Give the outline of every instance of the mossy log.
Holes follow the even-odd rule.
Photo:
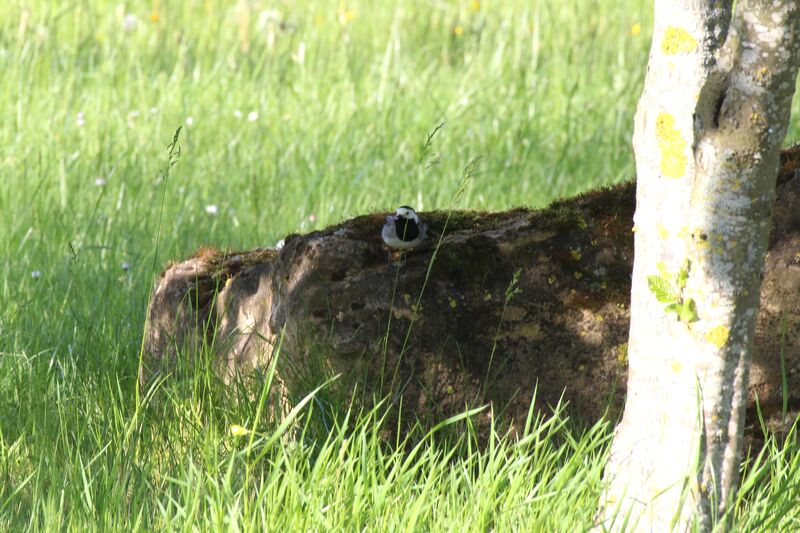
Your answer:
[[[260,249],[244,252],[223,252],[206,248],[187,260],[169,265],[159,278],[148,313],[142,380],[186,365],[204,346],[211,350],[213,363],[224,380],[269,364],[279,338],[283,338],[278,373],[284,392],[301,395],[326,376],[342,374],[336,385],[345,392],[358,383],[365,397],[402,397],[405,412],[430,420],[463,411],[464,407],[488,403],[510,423],[524,421],[535,389],[537,408],[545,408],[565,399],[571,415],[590,423],[609,409],[618,413],[624,401],[630,282],[633,255],[632,218],[635,205],[635,184],[630,182],[556,202],[542,210],[518,209],[497,213],[435,211],[420,214],[431,228],[423,245],[401,256],[390,254],[380,239],[384,213],[361,216],[320,231],[287,237],[281,250]],[[749,386],[752,425],[756,400],[767,415],[783,409],[782,371],[786,378],[789,408],[800,407],[800,178],[794,178],[800,150],[792,148],[783,154],[769,255],[766,263]]]

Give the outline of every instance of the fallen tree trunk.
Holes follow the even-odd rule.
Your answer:
[[[278,374],[285,393],[302,395],[326,376],[342,374],[338,387],[347,392],[358,382],[369,397],[402,396],[404,408],[423,419],[437,419],[489,401],[511,423],[524,421],[535,389],[537,408],[556,404],[563,395],[572,416],[590,422],[599,418],[610,405],[612,414],[621,410],[625,389],[634,199],[634,183],[627,183],[556,202],[544,210],[517,209],[502,213],[446,212],[421,213],[430,226],[427,242],[400,257],[390,257],[380,238],[384,214],[365,215],[315,233],[288,236],[281,250],[265,249],[231,253],[204,248],[190,259],[168,266],[158,281],[148,313],[142,381],[187,362],[204,346],[211,348],[217,372],[226,379],[253,368],[268,365],[279,338],[284,335]],[[782,371],[787,379],[788,408],[800,408],[800,178],[794,178],[800,149],[784,151],[749,385],[750,424],[757,423],[753,415],[756,401],[768,416],[783,409]]]

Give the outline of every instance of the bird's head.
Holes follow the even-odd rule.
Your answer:
[[[396,216],[406,220],[412,220],[417,223],[421,222],[420,221],[419,217],[414,210],[414,209],[408,206],[399,206],[396,211]]]

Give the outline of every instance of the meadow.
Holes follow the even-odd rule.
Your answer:
[[[633,0],[295,1],[152,0],[147,2],[9,0],[0,11],[0,525],[1,531],[430,531],[579,531],[591,528],[612,426],[606,420],[589,429],[573,427],[560,413],[531,417],[525,436],[498,435],[479,446],[466,414],[388,444],[382,437],[383,411],[360,412],[325,402],[325,386],[291,402],[295,408],[285,417],[267,416],[268,371],[260,396],[223,389],[209,373],[140,390],[136,379],[146,307],[155,276],[167,261],[184,257],[203,244],[230,250],[272,245],[288,233],[309,231],[360,214],[410,204],[421,210],[448,207],[456,196],[461,208],[501,210],[517,206],[543,207],[553,199],[633,178],[632,126],[646,62],[652,24],[650,1]],[[735,528],[744,532],[800,529],[800,456],[793,445],[768,440],[765,454],[748,462],[733,514]],[[432,166],[420,167],[417,154],[429,131],[444,123],[434,140]],[[457,197],[463,167],[477,156],[481,161],[466,192]],[[168,172],[167,146],[180,126],[180,156]],[[795,118],[788,138],[799,137]]]

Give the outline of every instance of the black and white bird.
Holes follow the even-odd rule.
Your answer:
[[[416,213],[413,208],[406,206],[402,206],[396,209],[396,215],[391,215],[386,217],[387,222],[382,229],[382,238],[386,245],[391,248],[401,250],[407,250],[417,246],[425,239],[427,231],[427,226]]]

